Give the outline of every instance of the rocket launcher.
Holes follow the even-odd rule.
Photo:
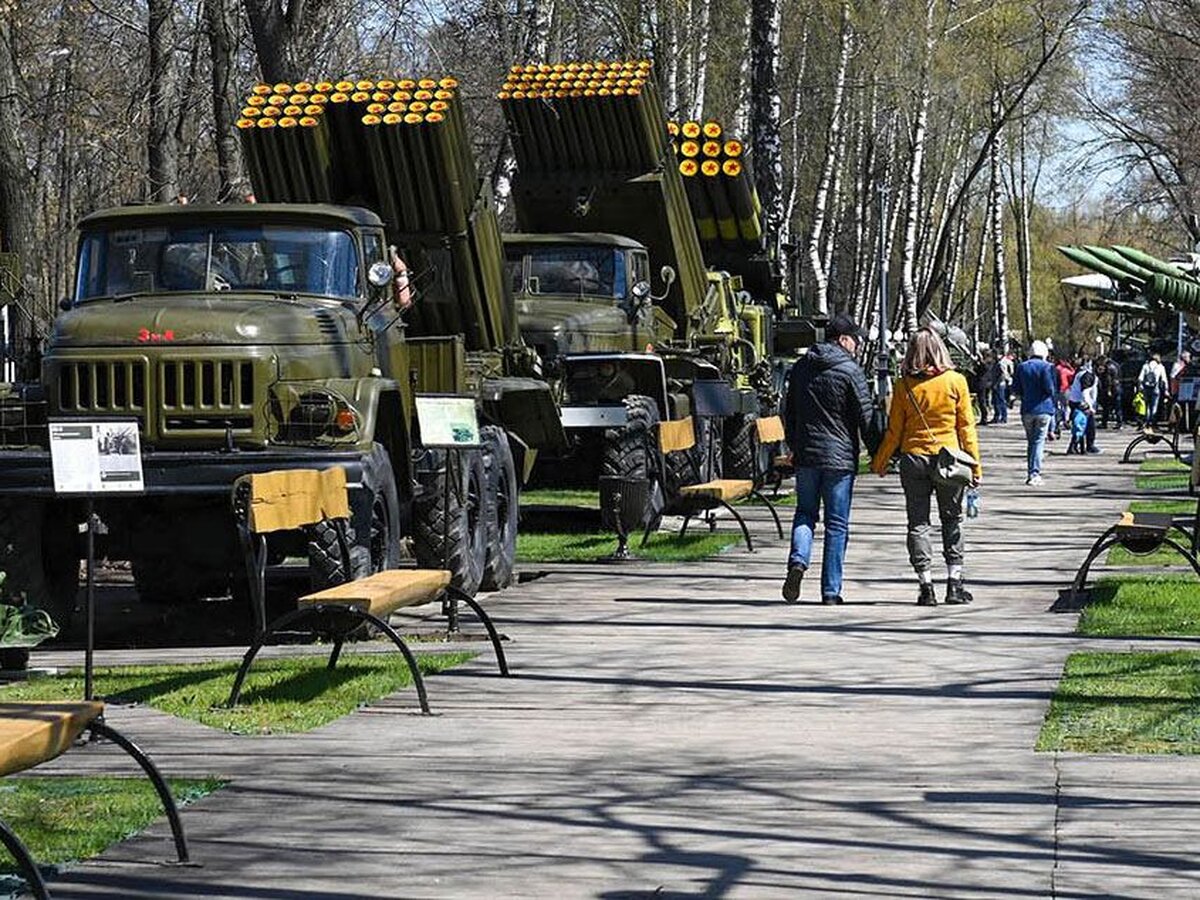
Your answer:
[[[498,349],[518,339],[513,303],[504,276],[500,230],[486,185],[476,170],[457,82],[451,78],[325,81],[254,86],[246,100],[237,124],[256,196],[265,202],[328,203],[364,206],[378,213],[387,227],[389,241],[401,246],[421,297],[408,316],[409,334],[418,337],[463,333],[468,350]]]
[[[1116,287],[1120,302],[1133,308],[1141,308],[1148,312],[1169,311],[1187,312],[1200,314],[1200,278],[1176,265],[1129,247],[1115,246],[1108,248],[1093,246],[1059,246],[1060,252],[1077,264],[1110,277]]]
[[[661,305],[678,325],[677,337],[688,339],[697,330],[708,288],[705,263],[689,198],[694,190],[705,190],[702,182],[685,187],[695,177],[682,174],[672,148],[665,110],[654,83],[651,63],[637,60],[624,62],[581,62],[512,66],[497,94],[519,168],[513,193],[518,229],[534,233],[595,232],[623,235],[645,244],[655,264],[671,264],[678,276]],[[704,160],[700,148],[707,138],[697,131],[696,170]],[[713,219],[700,227],[716,227]]]

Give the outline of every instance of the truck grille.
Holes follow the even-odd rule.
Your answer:
[[[70,362],[62,364],[58,372],[59,408],[65,412],[87,411],[140,412],[146,408],[146,362],[136,361]]]
[[[164,424],[168,430],[223,428],[227,425],[237,428],[247,428],[251,426],[254,397],[254,366],[252,362],[229,360],[178,361],[172,360],[159,363],[160,407],[164,414]]]

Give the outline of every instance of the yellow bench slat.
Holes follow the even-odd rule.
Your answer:
[[[67,750],[90,723],[103,713],[104,705],[101,701],[86,702],[38,702],[0,703],[0,776],[14,774],[55,758]]]
[[[328,519],[349,518],[349,511],[345,470],[338,465],[325,470],[282,470],[250,476],[251,490],[249,516],[250,527],[256,534],[298,529]]]
[[[785,440],[785,431],[781,417],[777,415],[758,419],[756,423],[759,441],[765,444],[775,443]]]
[[[721,479],[708,482],[702,484],[685,486],[680,489],[680,493],[685,496],[700,496],[709,497],[726,502],[731,502],[748,496],[754,488],[753,481],[747,480]]]
[[[299,598],[298,605],[330,604],[352,606],[381,618],[399,608],[422,605],[435,599],[450,583],[451,573],[444,570],[422,569],[397,569],[382,571],[351,582],[339,585]]]
[[[659,425],[659,438],[660,448],[663,453],[667,453],[691,449],[695,444],[695,435],[692,416],[683,419],[663,421]]]

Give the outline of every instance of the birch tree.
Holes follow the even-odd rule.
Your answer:
[[[763,208],[764,227],[770,244],[769,251],[774,258],[781,259],[780,235],[783,229],[783,152],[781,136],[781,101],[778,85],[780,45],[780,0],[751,0],[751,58],[752,82],[751,142],[755,164],[755,182]]]
[[[147,0],[148,24],[147,28],[149,73],[148,126],[146,137],[148,198],[161,203],[179,195],[179,145],[176,127],[179,81],[176,53],[175,0]]]

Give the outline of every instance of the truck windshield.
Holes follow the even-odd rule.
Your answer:
[[[354,298],[358,295],[358,261],[354,240],[348,232],[307,227],[263,226],[259,227],[209,226],[176,227],[155,226],[84,233],[81,240],[76,295],[76,302],[139,293],[252,291]]]
[[[577,245],[571,246],[528,246],[510,247],[507,252],[513,287],[519,292],[531,294],[601,297],[612,299],[624,297],[626,290],[625,272],[621,252],[610,247]],[[526,257],[529,263],[527,284],[521,285],[521,264]]]

